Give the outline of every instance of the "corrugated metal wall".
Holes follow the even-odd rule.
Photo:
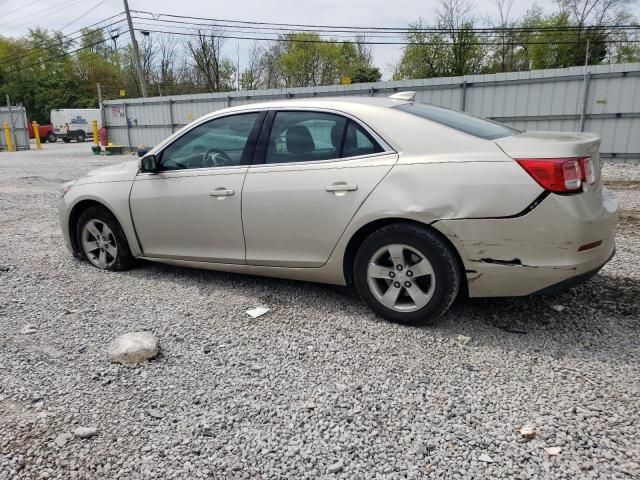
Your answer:
[[[127,146],[154,145],[179,128],[203,115],[223,108],[274,99],[348,95],[371,96],[387,96],[396,91],[417,90],[417,100],[494,119],[524,130],[588,131],[602,134],[601,156],[625,159],[640,158],[640,64],[615,64],[583,67],[417,80],[380,82],[354,85],[244,91],[106,101],[104,107],[110,142]]]
[[[24,107],[20,106],[12,106],[11,109],[11,116],[10,116],[8,107],[0,107],[0,150],[6,150],[7,148],[3,126],[5,122],[12,122],[14,129],[14,146],[19,150],[24,150],[29,149],[29,137],[27,123],[26,111]]]

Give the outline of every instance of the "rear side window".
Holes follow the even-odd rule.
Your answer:
[[[474,116],[460,112],[431,105],[423,104],[414,102],[393,107],[397,109],[420,117],[446,126],[477,137],[489,140],[510,136],[521,132],[518,130],[490,120]]]
[[[342,157],[351,157],[363,155],[368,155],[381,152],[382,148],[359,126],[351,120],[349,120],[342,148]]]
[[[351,120],[339,115],[324,112],[282,111],[276,113],[271,131],[265,159],[265,163],[277,163],[300,162],[327,160],[378,153],[382,151],[381,147],[359,126]]]

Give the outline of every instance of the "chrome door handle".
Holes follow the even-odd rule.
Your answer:
[[[216,197],[220,197],[231,196],[235,193],[233,189],[219,188],[218,188],[213,191],[209,192],[209,196]]]
[[[355,191],[359,188],[358,187],[357,185],[342,183],[335,183],[325,188],[325,191],[330,192],[342,192]]]

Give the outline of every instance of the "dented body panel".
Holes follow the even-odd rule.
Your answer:
[[[565,197],[552,194],[543,200],[540,205],[525,215],[514,218],[441,220],[432,225],[445,235],[460,253],[466,271],[470,297],[518,296],[531,294],[557,283],[595,270],[604,265],[612,255],[615,248],[615,231],[617,220],[617,202],[609,190],[601,188],[599,192],[600,201],[585,202],[585,197],[575,196]],[[579,252],[581,246],[601,241],[600,246]]]

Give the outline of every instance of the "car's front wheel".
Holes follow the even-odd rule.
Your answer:
[[[47,141],[50,143],[54,143],[57,141],[57,137],[55,133],[50,133],[47,137]]]
[[[359,293],[366,303],[377,313],[384,318],[394,322],[410,325],[419,325],[432,323],[445,313],[456,297],[460,288],[461,274],[453,251],[450,246],[429,229],[410,224],[397,224],[384,227],[368,236],[361,245],[356,255],[354,269],[354,282]]]
[[[134,259],[131,253],[124,233],[119,223],[109,211],[101,207],[97,206],[86,209],[80,216],[77,225],[77,241],[82,258],[85,258],[97,268],[114,271],[129,269],[134,263]]]

